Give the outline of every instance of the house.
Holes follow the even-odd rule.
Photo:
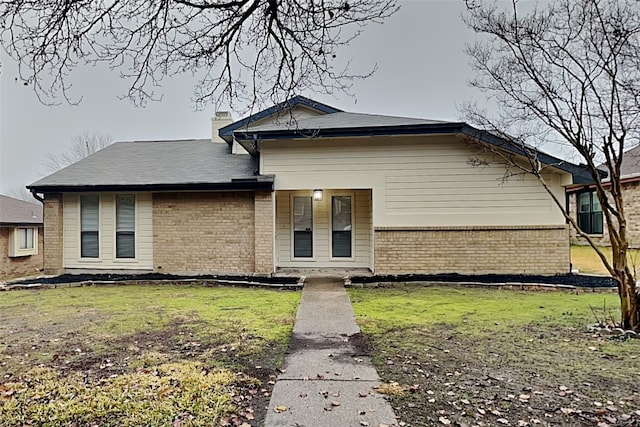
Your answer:
[[[37,275],[43,269],[43,209],[42,205],[19,200],[8,196],[0,195],[0,282],[20,277],[24,277]]]
[[[571,185],[567,190],[570,215],[575,219],[580,229],[599,245],[606,246],[610,245],[608,232],[594,184]],[[624,153],[620,171],[623,199],[625,203],[625,214],[627,222],[627,236],[631,247],[640,249],[640,144]],[[589,243],[572,228],[571,233],[571,243],[582,245]],[[601,164],[600,169],[606,170],[606,166]],[[607,178],[602,181],[606,184]]]
[[[220,112],[212,119],[212,140],[120,142],[30,185],[31,192],[43,196],[45,216],[45,271],[49,273],[120,270],[190,274],[206,273],[269,274],[287,269],[330,268],[368,269],[378,274],[429,273],[505,273],[550,274],[570,272],[569,229],[561,212],[536,179],[524,175],[505,180],[505,166],[496,162],[495,155],[476,148],[479,142],[519,157],[523,150],[508,141],[463,123],[351,113],[299,96],[233,123],[228,113]],[[587,182],[583,169],[543,153],[537,155],[546,166],[545,175],[556,196],[563,200],[566,185]]]

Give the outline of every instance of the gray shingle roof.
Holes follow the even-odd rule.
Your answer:
[[[253,131],[262,132],[286,130],[320,130],[324,129],[359,128],[368,128],[398,126],[426,125],[447,123],[442,121],[412,118],[390,116],[356,113],[340,112],[330,114],[320,115],[312,118],[302,119],[292,123],[287,122],[267,124],[248,128],[248,132]]]
[[[43,208],[41,204],[32,203],[6,196],[0,194],[0,224],[42,224],[43,220]]]
[[[621,176],[624,177],[640,174],[640,145],[639,145],[625,152],[623,156],[623,160],[621,166]],[[603,167],[606,169],[606,166]]]
[[[132,186],[229,183],[233,179],[247,179],[254,178],[255,162],[250,156],[231,154],[229,146],[224,143],[214,143],[209,140],[176,140],[172,141],[143,141],[115,143],[88,157],[30,185],[30,188],[55,187]]]

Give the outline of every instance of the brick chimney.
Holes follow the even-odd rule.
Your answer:
[[[212,124],[212,128],[211,141],[214,142],[219,143],[226,142],[219,136],[218,132],[220,129],[234,122],[231,113],[227,111],[217,111],[211,119]]]

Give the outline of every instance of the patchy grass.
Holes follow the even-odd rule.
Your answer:
[[[0,419],[11,425],[23,425],[26,419],[43,426],[39,420],[51,420],[45,425],[58,426],[75,425],[126,426],[149,425],[214,425],[262,419],[270,391],[268,383],[283,360],[300,296],[299,292],[177,284],[164,284],[155,286],[123,285],[5,292],[0,295]]]
[[[571,245],[571,261],[574,268],[578,268],[580,273],[606,275],[609,275],[601,260],[594,250],[591,246],[575,245]],[[640,267],[640,250],[634,249],[629,250],[629,261],[632,266]],[[603,247],[602,249],[607,259],[611,261],[611,247]]]
[[[586,323],[595,323],[595,316],[601,318],[618,317],[618,296],[614,293],[529,292],[471,288],[410,286],[403,288],[349,290],[362,332],[368,338],[374,362],[384,382],[400,384],[406,392],[389,398],[403,421],[413,426],[446,425],[565,425],[633,425],[640,422],[640,398],[637,387],[640,376],[640,340],[595,335],[587,332]]]

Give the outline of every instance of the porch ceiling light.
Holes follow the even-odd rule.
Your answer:
[[[313,200],[316,201],[322,201],[323,197],[323,190],[321,189],[315,189],[313,192]]]

